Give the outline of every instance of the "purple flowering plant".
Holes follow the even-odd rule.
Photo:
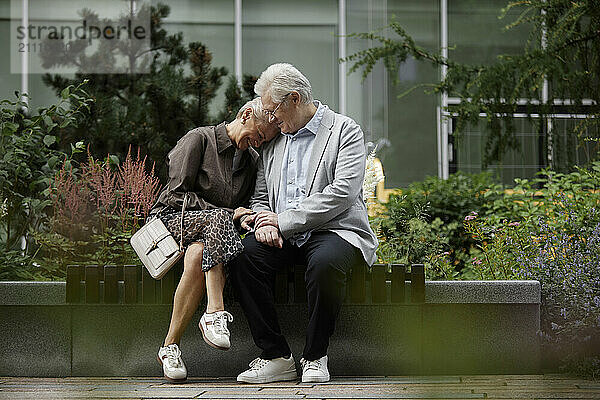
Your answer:
[[[544,354],[560,359],[560,364],[572,371],[595,377],[600,376],[600,208],[600,163],[594,163],[589,168],[580,169],[570,174],[556,174],[548,171],[536,182],[519,182],[513,194],[503,198],[497,213],[470,214],[465,217],[463,223],[465,229],[475,241],[481,252],[480,256],[472,260],[472,267],[481,279],[531,279],[540,281],[542,292],[541,317],[541,334],[545,348]]]
[[[592,207],[584,220],[596,220],[592,225],[582,226],[576,222],[581,219],[569,198],[564,197],[557,201],[565,206],[564,211],[559,211],[557,220],[551,225],[543,218],[538,218],[536,236],[531,237],[535,244],[528,249],[517,249],[517,266],[514,270],[515,276],[520,279],[534,279],[540,281],[542,290],[542,333],[546,347],[557,354],[570,369],[581,369],[587,364],[589,372],[597,377],[600,370],[600,226],[597,209]]]

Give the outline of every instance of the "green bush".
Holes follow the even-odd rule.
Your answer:
[[[56,149],[57,136],[64,129],[78,124],[80,120],[89,110],[92,100],[83,89],[85,82],[76,86],[68,86],[62,90],[59,102],[49,107],[39,109],[36,113],[26,111],[26,103],[22,101],[19,93],[15,93],[16,100],[0,100],[0,209],[0,246],[2,246],[0,261],[0,279],[33,279],[40,276],[29,258],[31,251],[26,245],[30,242],[26,239],[30,230],[42,230],[44,226],[50,201],[47,195],[48,186],[62,159],[70,155]],[[70,154],[81,150],[83,144],[71,145]]]
[[[478,174],[453,174],[446,180],[435,177],[427,177],[423,182],[415,182],[402,191],[402,196],[392,195],[381,217],[373,219],[373,226],[381,241],[378,253],[380,262],[425,263],[429,279],[449,279],[461,276],[465,278],[474,278],[469,261],[477,251],[474,240],[465,232],[462,222],[465,216],[472,211],[482,211],[488,203],[502,197],[501,187],[494,182],[490,173],[485,172]]]

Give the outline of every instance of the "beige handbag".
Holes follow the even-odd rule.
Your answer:
[[[181,232],[179,246],[157,214],[133,235],[130,240],[131,245],[143,264],[154,279],[161,279],[170,269],[183,255],[185,251],[183,248],[183,228],[184,214],[188,198],[187,192],[184,196],[181,214]]]

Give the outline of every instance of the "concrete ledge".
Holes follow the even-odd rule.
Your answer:
[[[329,348],[331,375],[366,375],[497,374],[536,373],[540,371],[540,358],[537,332],[540,327],[539,283],[528,281],[495,282],[426,282],[427,302],[419,304],[343,304]],[[0,376],[161,376],[162,372],[154,357],[167,331],[172,305],[64,304],[65,283],[1,282],[0,287],[0,338],[11,346],[0,347]],[[247,367],[247,363],[259,354],[239,305],[235,304],[226,307],[235,317],[231,326],[232,348],[227,352],[216,351],[205,344],[196,326],[201,315],[198,311],[184,334],[181,346],[190,376],[234,376]],[[306,304],[291,304],[277,305],[280,326],[297,360],[301,358],[308,313]]]
[[[458,304],[516,304],[541,303],[541,289],[539,281],[502,281],[426,281],[425,286],[425,303],[443,304],[447,303]],[[48,305],[65,304],[65,294],[66,286],[65,282],[23,282],[5,281],[0,283],[0,305]],[[408,282],[406,299],[410,302],[410,284]]]
[[[43,282],[21,281],[2,281],[0,284],[0,305],[52,305],[65,304],[66,298],[66,282]]]
[[[507,304],[522,304],[535,303],[539,304],[541,300],[541,287],[539,281],[500,281],[427,281],[425,293],[426,299],[426,303],[451,303],[474,304],[482,303]]]

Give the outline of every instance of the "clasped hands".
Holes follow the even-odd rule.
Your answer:
[[[278,223],[278,217],[276,213],[269,211],[261,211],[256,213],[252,210],[243,207],[239,207],[234,212],[234,221],[239,220],[241,227],[249,231],[254,230],[256,241],[278,248],[282,248],[283,244],[283,238],[279,230]]]

